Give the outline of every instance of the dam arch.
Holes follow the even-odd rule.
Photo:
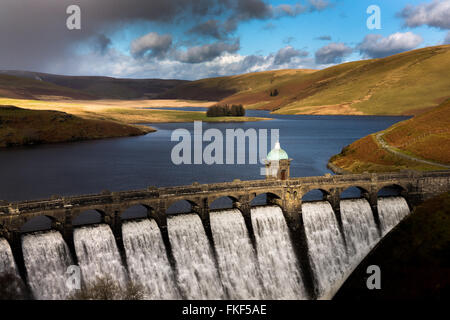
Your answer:
[[[312,189],[304,190],[302,195],[301,196],[301,202],[322,201],[329,201],[332,194],[331,192],[325,189],[319,188],[316,188]]]
[[[368,199],[370,194],[370,190],[360,186],[351,186],[344,189],[339,192],[339,198],[342,199],[347,199],[364,198]]]

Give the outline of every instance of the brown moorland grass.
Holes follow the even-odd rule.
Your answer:
[[[435,161],[446,164],[450,164],[450,99],[439,106],[425,113],[406,121],[400,123],[387,130],[383,137],[388,144],[407,153],[412,154],[421,158]]]
[[[344,148],[341,153],[332,157],[329,162],[334,165],[349,172],[355,173],[372,172],[388,172],[404,170],[417,170],[421,171],[436,170],[442,169],[442,168],[424,164],[408,160],[392,154],[383,149],[377,143],[374,135],[370,135],[359,140]]]
[[[387,142],[389,146],[394,147],[396,151],[421,159],[429,160],[444,164],[450,164],[450,99],[437,107],[427,112],[405,121],[400,122],[382,132],[382,138]],[[335,156],[330,159],[331,163],[345,170],[353,172],[375,171],[389,171],[405,169],[422,170],[438,170],[442,168],[402,158],[387,151],[376,142],[375,133],[359,140],[344,148],[340,154]]]
[[[7,105],[14,105],[23,108],[38,110],[54,110],[69,113],[86,119],[105,120],[115,121],[130,124],[137,124],[165,122],[190,122],[195,121],[218,122],[233,122],[254,121],[269,120],[265,118],[247,117],[224,117],[208,118],[205,112],[198,112],[175,110],[162,110],[157,107],[180,107],[197,106],[206,107],[212,105],[212,102],[181,101],[177,100],[102,100],[88,101],[70,100],[72,101],[62,100],[45,101],[37,100],[13,99],[0,99],[0,104]]]
[[[18,146],[38,144],[76,141],[106,138],[142,135],[155,130],[148,127],[127,125],[127,124],[111,121],[88,119],[84,119],[67,113],[55,111],[33,110],[24,109],[13,106],[0,106],[0,147]]]
[[[447,73],[450,68],[450,45],[442,45],[410,51],[384,58],[345,63],[322,70],[280,70],[243,75],[199,80],[179,86],[164,93],[161,97],[193,99],[221,99],[220,103],[229,104],[242,104],[247,108],[255,108],[271,110],[283,114],[326,114],[405,115],[417,115],[438,105],[450,96],[450,78]],[[269,95],[275,89],[280,93],[276,96]]]

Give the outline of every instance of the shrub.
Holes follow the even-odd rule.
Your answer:
[[[215,105],[208,108],[207,113],[206,113],[208,117],[214,117],[233,116],[245,116],[245,109],[242,104],[236,105],[230,105],[226,104],[224,105]]]
[[[110,277],[103,277],[97,279],[94,283],[84,286],[79,290],[78,290],[69,298],[72,300],[143,300],[145,295],[144,294],[144,290],[142,286],[132,282],[127,282],[126,286],[122,287],[115,281]]]

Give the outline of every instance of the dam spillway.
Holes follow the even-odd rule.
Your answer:
[[[303,270],[302,257],[297,255],[287,222],[281,208],[273,205],[250,208],[250,220],[253,234],[250,233],[242,212],[237,209],[226,209],[210,212],[210,230],[213,237],[209,237],[202,220],[195,214],[179,214],[168,217],[167,230],[162,230],[152,218],[127,221],[122,223],[122,239],[116,240],[110,227],[105,224],[78,227],[74,231],[74,252],[70,252],[60,233],[54,230],[22,235],[22,249],[26,275],[24,279],[35,299],[66,299],[71,296],[64,280],[65,268],[76,261],[81,269],[82,281],[86,285],[101,277],[110,276],[123,287],[129,280],[141,284],[145,289],[145,299],[326,299],[331,297],[354,269],[380,239],[380,234],[384,235],[408,215],[409,209],[405,199],[401,197],[379,198],[380,231],[368,201],[364,199],[353,199],[341,200],[340,219],[329,202],[324,201],[303,203],[301,208],[306,239],[304,246],[311,270]],[[18,273],[8,242],[0,237],[0,273]],[[303,275],[310,273],[312,277],[314,288],[312,298],[308,293]],[[166,231],[173,259],[172,263],[163,235]],[[43,275],[47,284],[41,283]]]

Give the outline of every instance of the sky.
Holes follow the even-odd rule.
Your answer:
[[[196,79],[260,71],[293,68],[323,69],[336,64],[363,59],[379,58],[413,49],[450,43],[450,0],[274,0],[57,0],[0,0],[0,70],[22,70],[69,75],[94,75],[130,78]],[[369,28],[367,22],[374,12],[367,13],[368,8],[375,5],[380,11],[379,28]],[[67,9],[73,5],[79,6],[79,21],[73,12]],[[80,29],[67,27],[67,20],[74,26],[78,20]]]

